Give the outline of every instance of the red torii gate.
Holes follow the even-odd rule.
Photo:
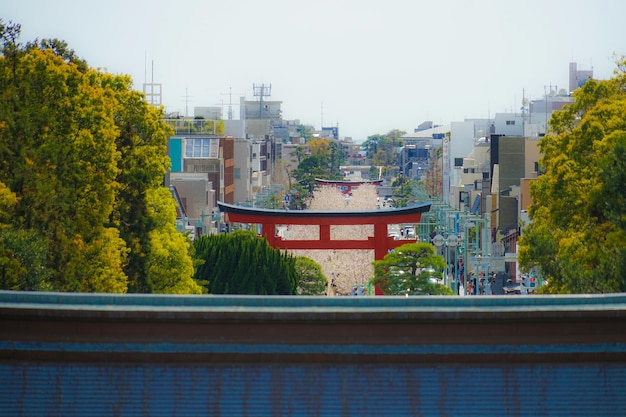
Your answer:
[[[337,188],[344,194],[351,193],[353,188],[357,188],[361,185],[369,184],[377,186],[381,186],[383,182],[383,179],[377,180],[349,181],[343,180],[330,180],[315,178],[316,183],[319,185],[329,186],[333,186]]]
[[[415,242],[415,240],[396,240],[388,235],[387,224],[417,223],[421,220],[421,213],[430,211],[431,203],[426,203],[409,207],[380,210],[300,210],[292,211],[244,207],[218,202],[219,209],[226,214],[226,221],[231,222],[257,224],[262,224],[262,234],[273,248],[293,250],[302,249],[331,250],[369,250],[374,249],[375,260],[381,260],[391,249],[407,243]],[[367,240],[331,240],[330,227],[340,225],[371,225],[374,224],[374,236],[370,236]],[[284,240],[276,234],[276,225],[292,225],[290,224],[319,226],[319,240]]]

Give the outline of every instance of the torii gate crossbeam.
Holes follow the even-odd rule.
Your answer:
[[[225,203],[218,202],[219,209],[226,214],[226,221],[262,225],[262,233],[272,247],[282,249],[345,250],[349,249],[366,250],[374,250],[376,260],[382,259],[393,248],[411,242],[411,240],[395,240],[387,235],[387,228],[388,224],[416,223],[420,221],[422,213],[430,210],[431,203],[426,203],[409,207],[381,210],[314,210],[292,211],[243,207]],[[370,236],[367,240],[333,240],[330,236],[330,227],[342,225],[374,225],[374,236]],[[276,225],[307,225],[319,227],[319,240],[284,240],[276,234]]]

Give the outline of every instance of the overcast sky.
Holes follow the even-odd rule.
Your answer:
[[[102,0],[0,0],[0,18],[22,24],[22,41],[45,38],[61,38],[91,66],[131,75],[138,90],[152,78],[151,66],[154,62],[154,82],[163,84],[163,102],[167,110],[193,114],[193,106],[223,106],[226,118],[230,94],[235,105],[241,95],[253,100],[253,84],[271,84],[271,100],[282,101],[283,117],[316,126],[339,126],[340,135],[362,140],[370,135],[398,129],[410,132],[426,119],[442,124],[469,118],[485,118],[499,112],[519,110],[524,92],[528,99],[541,98],[549,85],[568,88],[568,62],[579,62],[579,69],[593,69],[595,78],[610,78],[615,68],[613,54],[626,54],[626,0],[579,1],[575,0],[433,0],[429,1],[407,0],[221,0]],[[238,119],[239,106],[232,107]]]

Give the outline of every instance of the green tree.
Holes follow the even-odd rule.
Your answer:
[[[154,226],[148,235],[150,250],[146,251],[147,263],[146,261],[147,271],[153,285],[152,292],[159,293],[182,294],[202,294],[202,288],[194,279],[194,268],[190,252],[192,252],[190,240],[176,230],[175,203],[168,189],[162,187],[147,191],[148,216],[156,220]]]
[[[37,261],[39,273],[29,282],[17,282],[20,289],[49,289],[61,291],[138,292],[165,291],[164,276],[156,260],[163,261],[162,268],[168,270],[166,259],[155,256],[164,237],[176,240],[169,232],[155,239],[153,235],[164,231],[163,221],[173,221],[174,206],[161,205],[162,210],[150,210],[151,198],[159,189],[162,196],[169,191],[161,186],[169,162],[166,155],[166,139],[170,130],[161,119],[162,111],[147,104],[142,93],[132,90],[132,79],[92,69],[61,41],[49,40],[23,45],[18,42],[20,26],[0,23],[0,180],[17,199],[9,209],[0,239],[4,242],[0,257],[10,254],[14,260],[25,260],[35,251],[45,255],[45,260]],[[192,277],[193,269],[183,268],[177,273],[183,287]],[[170,249],[181,257],[180,264],[189,263],[191,258],[186,251]],[[32,266],[20,261],[22,271],[32,271]]]
[[[402,175],[397,176],[392,183],[394,199],[394,207],[405,207],[410,205],[415,202],[415,198],[414,194],[416,189],[421,188],[421,185],[416,181],[412,181],[408,179]]]
[[[18,229],[10,223],[12,210],[18,202],[17,196],[7,188],[5,184],[0,182],[0,288],[14,290],[48,290],[50,271],[46,266],[47,250],[45,242],[38,234],[28,230]]]
[[[372,164],[368,172],[368,178],[371,180],[379,179],[380,175],[379,176],[380,173],[379,168],[373,164]]]
[[[373,261],[375,277],[370,280],[371,284],[379,286],[386,295],[454,295],[453,291],[447,287],[432,280],[433,274],[440,273],[446,266],[444,258],[436,254],[434,246],[428,243],[419,242],[406,244],[398,247],[386,255],[383,260]]]
[[[305,143],[313,138],[313,133],[310,128],[303,125],[299,125],[296,130],[300,136],[300,137],[305,139]]]
[[[302,160],[306,158],[308,154],[307,155],[307,150],[305,146],[297,146],[294,152],[298,165],[300,164]]]
[[[125,291],[126,279],[122,267],[126,254],[125,244],[108,222],[115,200],[118,153],[114,145],[117,129],[109,111],[115,103],[109,91],[102,86],[103,74],[77,63],[65,45],[57,41],[45,41],[20,47],[12,34],[20,28],[2,26],[2,57],[0,61],[0,120],[4,120],[0,127],[0,178],[19,198],[12,211],[13,230],[26,230],[39,235],[47,242],[47,259],[45,266],[51,269],[50,279],[54,289],[65,291]],[[94,268],[106,269],[108,280],[105,286],[93,286]]]
[[[362,144],[361,148],[366,151],[366,156],[368,159],[372,159],[374,155],[379,151],[378,146],[379,142],[382,138],[382,134],[370,135]]]
[[[322,272],[321,266],[316,262],[311,259],[306,257],[299,256],[295,258],[295,264],[297,280],[297,294],[302,295],[324,295],[327,287],[328,281],[326,276]]]
[[[341,148],[338,142],[332,140],[329,145],[329,156],[328,169],[330,175],[341,175],[340,171],[340,167],[346,160],[346,154]]]
[[[307,195],[312,193],[316,186],[316,178],[327,178],[326,161],[326,157],[322,155],[312,155],[302,160],[296,169],[291,173],[295,179],[306,191]]]
[[[372,165],[383,166],[395,165],[397,162],[397,148],[402,146],[401,136],[407,132],[395,129],[384,135],[378,134],[368,136],[367,140],[362,144],[362,148],[366,151],[366,157],[372,160]]]
[[[310,193],[315,187],[315,183],[314,178],[311,183],[304,181],[300,183],[296,183],[292,185],[290,196],[289,207],[290,209],[301,210],[306,208],[307,199]]]
[[[327,139],[313,139],[307,143],[308,153],[308,157],[304,147],[298,147],[295,152],[298,162],[298,166],[294,171],[294,176],[300,183],[305,182],[308,184],[313,184],[312,179],[316,178],[333,179],[341,179],[340,165],[345,161],[345,154],[336,141]]]
[[[603,81],[590,80],[574,93],[575,103],[555,113],[550,121],[551,135],[547,135],[540,140],[542,156],[540,164],[544,173],[530,186],[533,203],[528,212],[532,221],[524,229],[519,248],[519,263],[524,272],[538,267],[549,283],[542,291],[554,293],[601,293],[626,291],[626,194],[624,187],[626,176],[626,87],[623,59],[613,78]]]
[[[316,178],[332,180],[341,180],[343,177],[339,168],[342,161],[342,154],[337,143],[326,140],[320,140],[316,142],[311,155],[303,159],[299,164],[297,169],[293,170],[292,174],[301,187],[296,186],[295,189],[306,191],[306,197],[311,196],[316,186]],[[305,194],[303,192],[300,197],[305,198]]]
[[[297,286],[297,278],[295,266],[295,260],[292,256],[270,247],[266,240],[258,237],[250,231],[237,231],[232,233],[202,236],[194,241],[195,256],[198,261],[194,278],[199,282],[205,282],[209,293],[216,294],[227,294],[290,295],[295,294]]]
[[[381,149],[382,150],[378,150],[372,157],[371,160],[371,164],[374,166],[387,166],[389,157],[385,151]]]
[[[141,93],[132,89],[132,80],[127,77],[116,76],[107,79],[116,99],[116,106],[112,111],[118,131],[115,141],[115,146],[120,156],[118,163],[118,174],[114,180],[119,184],[114,210],[111,216],[112,222],[120,231],[121,238],[126,242],[129,252],[124,271],[128,277],[128,292],[159,292],[156,288],[165,288],[159,283],[155,282],[155,274],[163,279],[163,274],[157,271],[154,264],[148,265],[152,249],[157,250],[151,237],[155,229],[165,221],[175,222],[175,206],[167,207],[163,210],[152,210],[150,198],[158,190],[163,195],[170,194],[162,185],[163,179],[170,163],[166,151],[167,137],[172,131],[163,120],[162,110],[149,105]],[[189,280],[190,275],[180,279]],[[184,250],[176,252],[182,254]],[[190,261],[186,259],[180,262]]]

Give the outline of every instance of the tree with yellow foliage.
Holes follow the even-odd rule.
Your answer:
[[[531,186],[533,202],[529,212],[532,222],[524,228],[519,249],[519,261],[523,271],[538,267],[549,283],[541,290],[552,293],[605,293],[626,291],[626,170],[626,61],[621,60],[613,78],[603,81],[589,80],[573,94],[576,102],[553,115],[550,124],[553,134],[541,138],[540,149],[543,155],[540,165],[544,172]]]
[[[162,120],[162,111],[149,105],[140,92],[133,90],[131,77],[114,75],[91,68],[61,41],[47,40],[23,45],[19,43],[20,25],[0,22],[0,182],[4,187],[0,197],[3,212],[0,228],[0,265],[5,264],[16,272],[17,281],[0,280],[0,287],[14,289],[101,292],[170,292],[200,292],[192,278],[193,271],[183,266],[190,264],[190,242],[173,237],[169,224],[176,210],[163,199],[170,192],[161,185],[169,162],[166,153],[166,140],[170,129]],[[163,285],[166,272],[175,270],[176,285]],[[157,256],[164,239],[168,239],[170,256]],[[160,210],[150,209],[158,203]]]

